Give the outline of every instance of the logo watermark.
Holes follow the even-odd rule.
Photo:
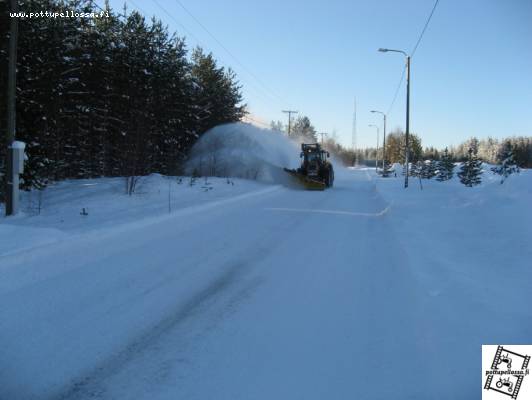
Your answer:
[[[11,18],[29,19],[48,18],[69,18],[88,19],[109,18],[110,16],[109,12],[104,10],[97,12],[83,12],[71,10],[63,10],[61,11],[54,11],[18,12],[10,12],[9,14]]]
[[[522,399],[526,400],[532,398],[532,377],[529,377],[530,373],[529,364],[532,352],[532,345],[482,345],[482,370],[483,374],[482,379],[483,383],[482,400],[509,399]]]

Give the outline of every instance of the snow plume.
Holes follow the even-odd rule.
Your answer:
[[[186,167],[186,173],[190,175],[233,177],[257,180],[267,182],[284,183],[287,178],[282,168],[298,168],[300,149],[297,144],[293,142],[281,133],[266,129],[262,129],[252,125],[243,123],[232,123],[215,127],[204,134],[192,148],[191,155]]]

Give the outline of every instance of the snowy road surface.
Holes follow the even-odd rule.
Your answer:
[[[438,244],[418,255],[429,230],[404,238],[404,214],[398,216],[393,200],[384,198],[375,182],[366,171],[351,171],[339,176],[334,189],[323,192],[298,191],[274,186],[235,199],[114,230],[103,231],[0,258],[0,400],[35,399],[369,399],[480,399],[480,344],[525,342],[532,337],[531,310],[519,302],[531,300],[530,278],[520,279],[520,272],[509,272],[496,281],[497,268],[487,265],[484,272],[460,270],[461,260],[449,261],[450,253],[438,254]],[[496,306],[496,302],[517,302],[510,306]],[[505,288],[503,297],[497,289],[497,281]],[[530,248],[522,248],[525,257],[530,257]]]

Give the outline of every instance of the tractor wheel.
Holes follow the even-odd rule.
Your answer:
[[[331,176],[330,171],[331,170],[327,169],[325,170],[324,171],[324,182],[326,187],[330,187],[331,185]]]
[[[328,188],[332,187],[333,185],[334,178],[334,174],[331,168],[328,168],[326,171],[325,183]]]

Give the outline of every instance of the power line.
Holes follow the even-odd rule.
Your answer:
[[[178,20],[164,7],[156,0],[152,0],[164,13],[186,32],[199,44],[205,47],[198,37],[193,34],[185,25]],[[135,6],[139,10],[143,12],[145,16],[148,16],[148,12],[142,8],[133,0],[128,1]],[[268,94],[262,90],[260,91],[256,91],[256,93],[265,99],[271,102],[271,99],[263,95]],[[264,122],[258,121],[248,117],[251,120],[266,127],[270,126]],[[105,11],[93,0],[91,0],[92,5],[103,11]],[[251,82],[247,83],[251,83],[251,87],[253,87],[257,90],[262,89]]]
[[[180,6],[211,38],[232,58],[240,65],[242,69],[248,73],[254,79],[266,90],[270,92],[275,97],[282,102],[285,101],[275,92],[262,82],[263,81],[259,78],[240,61],[219,39],[197,18],[184,6],[180,0],[175,0]]]
[[[270,128],[272,127],[268,124],[262,121],[257,120],[246,115],[246,116],[243,117],[243,122],[246,122],[251,121],[268,128]]]
[[[416,44],[411,53],[410,57],[412,58],[414,55],[419,45],[428,26],[436,8],[439,2],[439,0],[436,0],[431,12],[420,35]]]
[[[91,4],[89,5],[98,9],[103,12],[104,12],[108,10],[105,10],[100,6],[93,0],[91,0],[89,3]]]
[[[406,68],[406,64],[402,71],[401,77],[398,85],[397,86],[393,99],[390,105],[386,114],[390,114],[391,111],[394,105],[398,95],[400,89],[402,85],[402,83],[404,79]]]
[[[165,8],[156,0],[151,0],[167,15],[177,24],[189,35],[197,42],[201,44],[201,42],[198,38],[198,37],[193,34],[185,25],[178,20]],[[133,0],[128,0],[131,1]]]
[[[203,47],[207,48],[199,38],[195,35],[188,29],[187,29],[185,25],[179,21],[164,7],[156,0],[152,0],[165,14],[177,24],[195,40],[199,44]],[[269,94],[262,89],[262,88],[250,81],[248,81],[249,87],[255,88],[255,93],[262,97],[269,102],[272,100],[271,94]],[[128,0],[131,1],[133,0]]]
[[[429,16],[428,17],[423,29],[421,32],[419,37],[411,53],[410,58],[413,57],[420,43],[429,24],[436,8],[440,0],[436,0]],[[392,110],[403,82],[405,74],[406,68],[406,64],[402,71],[401,77],[398,84],[392,101],[388,109],[387,114],[390,114],[391,110]]]

